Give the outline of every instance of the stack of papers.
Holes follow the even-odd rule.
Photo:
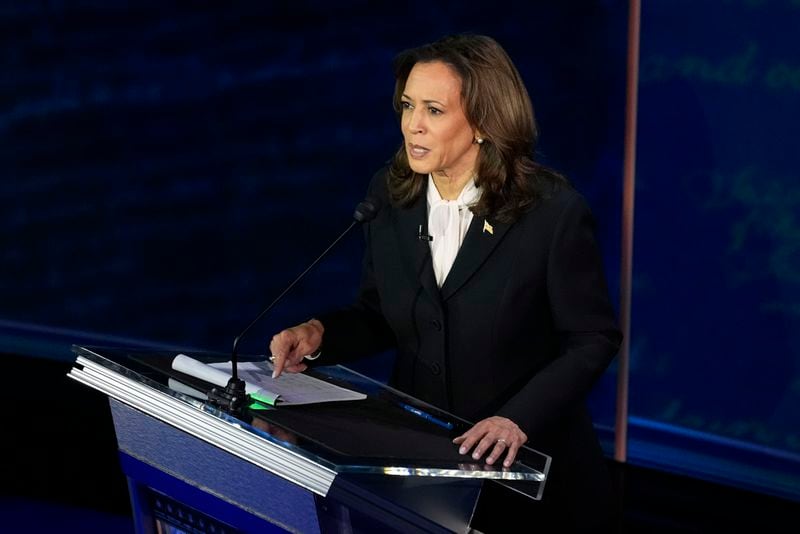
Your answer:
[[[260,401],[272,405],[297,405],[327,402],[365,399],[366,395],[327,382],[302,373],[283,373],[276,379],[272,378],[272,364],[266,361],[261,362],[239,362],[238,367],[238,377],[245,381],[246,393]],[[206,364],[184,354],[178,354],[172,362],[172,369],[224,388],[231,377],[231,362],[225,362]]]

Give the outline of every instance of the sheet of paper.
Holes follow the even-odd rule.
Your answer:
[[[207,400],[207,394],[203,392],[185,384],[175,379],[170,377],[167,384],[170,389],[188,396],[199,399]]]
[[[245,381],[247,393],[277,399],[277,405],[294,405],[349,400],[360,400],[366,398],[366,395],[340,387],[302,373],[284,373],[277,379],[272,378],[272,365],[266,361],[261,362],[240,362],[238,368],[239,377]],[[225,386],[230,378],[231,362],[205,364],[180,353],[173,362],[174,369],[220,386]]]

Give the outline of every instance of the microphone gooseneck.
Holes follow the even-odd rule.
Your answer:
[[[238,347],[241,340],[250,329],[263,317],[311,270],[357,225],[371,221],[376,217],[381,207],[380,199],[373,197],[368,197],[356,206],[353,216],[353,220],[347,228],[290,284],[261,312],[249,323],[239,335],[234,338],[231,357],[231,377],[225,389],[213,388],[209,394],[209,399],[213,404],[234,414],[241,413],[247,401],[248,396],[245,390],[245,382],[238,377]]]

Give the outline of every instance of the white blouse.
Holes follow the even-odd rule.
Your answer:
[[[434,271],[438,286],[441,288],[453,264],[473,217],[469,207],[477,203],[481,195],[481,189],[475,185],[474,180],[470,180],[465,186],[456,200],[443,200],[436,187],[431,175],[429,174],[427,193],[428,219],[428,233],[433,238],[430,243]]]

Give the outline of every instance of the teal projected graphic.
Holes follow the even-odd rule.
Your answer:
[[[676,469],[698,469],[721,479],[716,461],[728,459],[767,464],[780,458],[778,492],[792,493],[791,476],[800,477],[800,192],[796,161],[800,132],[800,44],[794,36],[800,24],[800,3],[792,1],[714,2],[653,2],[643,2],[635,233],[631,393],[632,437],[659,431],[665,439],[693,440],[708,458],[674,459]],[[768,486],[777,475],[756,473],[752,478]]]

